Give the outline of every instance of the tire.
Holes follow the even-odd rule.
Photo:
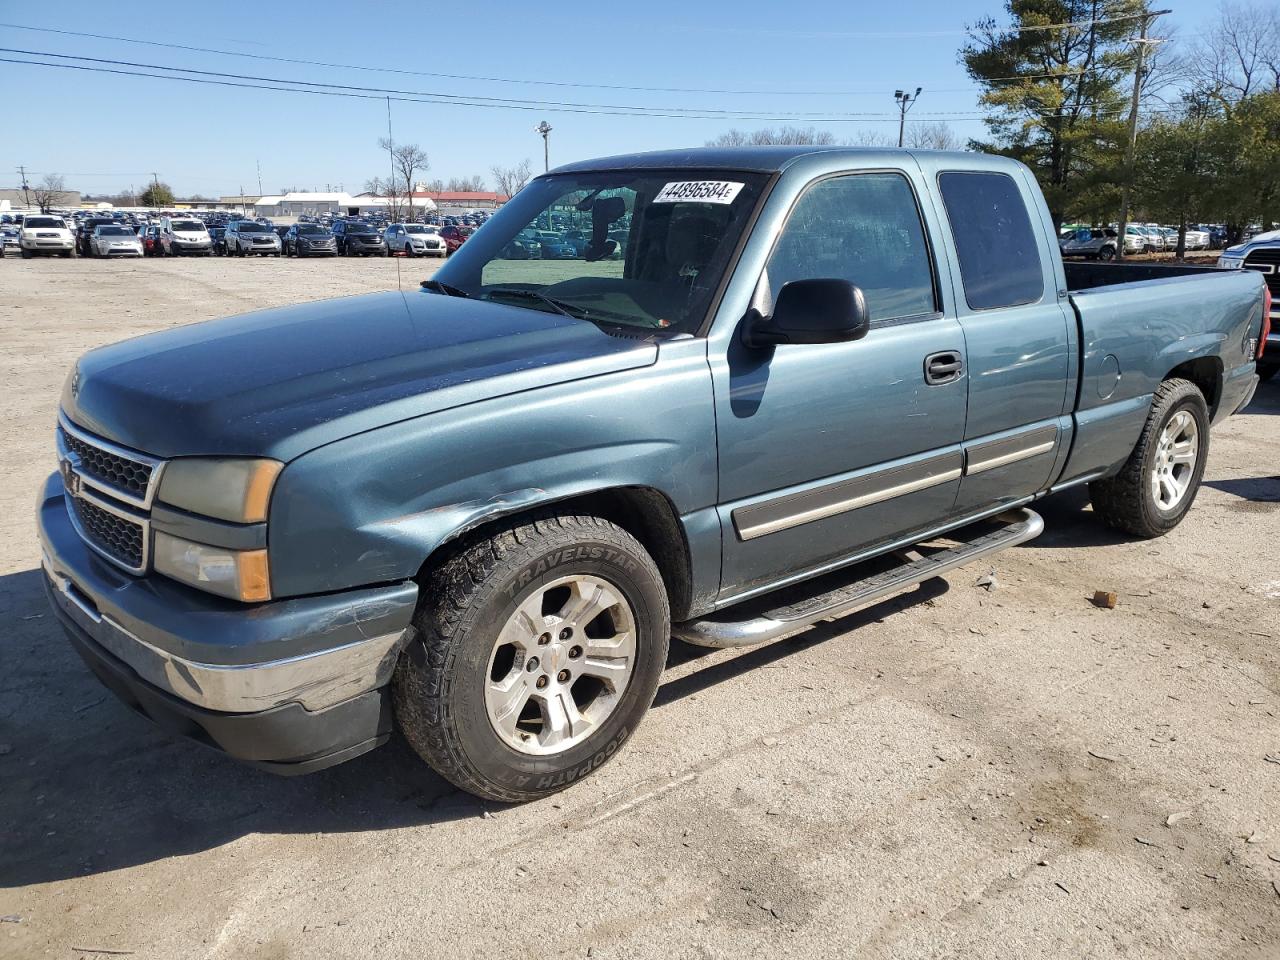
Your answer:
[[[1202,479],[1210,446],[1209,413],[1204,396],[1196,385],[1182,378],[1163,381],[1156,391],[1151,410],[1135,448],[1118,474],[1089,484],[1089,490],[1094,510],[1108,525],[1142,538],[1153,538],[1166,534],[1179,524],[1194,502]],[[1163,449],[1173,440],[1189,435],[1175,430],[1189,418],[1194,428],[1191,455],[1194,459],[1188,464],[1165,461]],[[1182,490],[1176,499],[1168,495],[1166,504],[1158,500],[1155,488],[1162,465],[1171,471],[1167,482]],[[1160,485],[1162,497],[1175,487]]]
[[[1280,363],[1262,361],[1257,363],[1256,370],[1261,382],[1266,382],[1272,379],[1280,369]]]
[[[1116,252],[1115,248],[1109,246],[1105,246],[1099,251],[1098,258],[1101,261],[1108,262],[1114,260],[1116,256]]]
[[[30,250],[25,249],[20,249],[20,254],[23,259],[31,259],[32,255]]]
[[[571,785],[609,760],[632,734],[653,700],[668,652],[670,619],[667,595],[654,561],[629,533],[605,519],[591,516],[552,515],[510,526],[463,546],[429,575],[414,622],[415,631],[393,677],[393,699],[398,725],[412,748],[443,778],[478,797],[501,802],[523,802],[547,796]],[[634,638],[629,658],[592,657],[573,641],[610,632]],[[568,693],[578,723],[595,721],[587,732],[562,740],[547,713]],[[503,697],[499,682],[510,677],[520,692],[504,734],[491,716],[491,696]],[[614,689],[588,672],[576,676],[578,665],[605,663],[615,669],[622,658],[631,672]],[[588,604],[589,609],[609,611],[586,620],[558,617],[591,596],[608,598]],[[513,636],[513,643],[498,645],[499,634]],[[521,626],[521,608],[531,613]]]

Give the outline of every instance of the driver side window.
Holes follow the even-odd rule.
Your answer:
[[[914,193],[906,177],[895,173],[848,174],[822,180],[808,187],[794,206],[765,268],[770,298],[775,300],[784,283],[804,279],[844,279],[862,288],[873,321],[933,314],[937,309],[930,255]]]

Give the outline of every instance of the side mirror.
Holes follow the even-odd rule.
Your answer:
[[[865,336],[870,327],[870,316],[863,291],[851,282],[839,279],[803,279],[785,283],[776,298],[772,315],[764,318],[754,310],[749,314],[743,330],[743,341],[749,347],[760,347],[778,344],[819,344],[855,341]]]

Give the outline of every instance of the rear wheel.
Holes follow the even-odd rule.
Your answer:
[[[460,550],[428,578],[414,623],[416,633],[398,665],[393,683],[396,716],[407,741],[442,777],[478,796],[502,802],[526,801],[558,792],[612,758],[633,731],[652,701],[667,657],[670,623],[666,593],[656,566],[642,546],[623,529],[599,517],[556,515],[510,527]]]
[[[1135,535],[1148,538],[1163,535],[1178,525],[1193,503],[1201,482],[1209,449],[1209,411],[1203,395],[1195,384],[1183,379],[1172,379],[1163,382],[1157,390],[1149,416],[1135,448],[1119,473],[1113,477],[1091,483],[1089,489],[1094,509],[1109,525]]]
[[[1115,259],[1116,251],[1114,247],[1104,246],[1100,251],[1098,257],[1102,261],[1111,261]]]

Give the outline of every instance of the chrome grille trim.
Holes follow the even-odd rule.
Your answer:
[[[143,575],[149,568],[152,538],[149,518],[123,508],[95,495],[82,487],[78,496],[66,491],[63,496],[67,502],[67,513],[73,528],[90,549],[119,568],[135,575]],[[132,566],[119,557],[98,544],[80,522],[77,508],[74,502],[77,496],[90,505],[139,527],[141,538],[141,558],[139,566]]]
[[[78,467],[77,472],[83,484],[141,510],[150,509],[159,485],[165,461],[109,442],[86,432],[72,424],[65,414],[60,412],[58,422],[59,430],[88,446],[99,450],[113,457],[131,462],[149,469],[149,477],[143,496],[139,497],[127,490],[98,478]],[[58,440],[58,455],[61,462],[72,458],[60,434]]]

